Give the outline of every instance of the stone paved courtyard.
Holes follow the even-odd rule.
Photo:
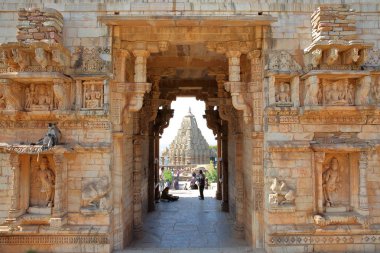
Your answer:
[[[194,190],[172,190],[170,193],[181,197],[178,202],[162,202],[157,205],[157,210],[147,215],[144,224],[144,229],[142,238],[134,241],[132,245],[124,251],[119,251],[124,253],[151,252],[163,253],[176,252],[208,252],[212,253],[227,252],[253,252],[252,250],[244,240],[235,238],[233,232],[233,224],[229,214],[220,211],[220,202],[214,198],[215,194],[215,190],[205,190],[205,201],[198,200],[199,191]]]

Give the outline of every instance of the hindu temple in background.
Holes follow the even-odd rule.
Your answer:
[[[210,157],[215,157],[215,151],[209,148],[209,145],[203,136],[201,131],[198,127],[197,122],[195,116],[191,113],[191,109],[190,107],[188,113],[184,116],[180,127],[175,138],[169,146],[169,148],[166,148],[162,154],[162,158],[167,158],[168,165],[183,166],[206,164],[210,163]]]

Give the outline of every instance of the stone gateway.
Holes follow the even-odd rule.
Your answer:
[[[206,103],[205,117],[217,140],[218,181],[216,198],[221,201],[221,211],[228,212],[234,222],[233,229],[238,237],[244,238],[254,249],[262,249],[269,253],[294,252],[380,252],[380,6],[376,0],[356,1],[245,0],[217,1],[183,0],[172,1],[150,0],[97,1],[91,0],[64,0],[48,1],[30,0],[8,1],[2,0],[0,7],[0,252],[25,252],[32,249],[38,252],[114,252],[125,249],[141,234],[147,212],[156,210],[159,176],[159,141],[173,114],[170,104],[178,97],[194,97]]]

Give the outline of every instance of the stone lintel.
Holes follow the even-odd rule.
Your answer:
[[[107,25],[114,26],[160,26],[173,26],[177,27],[188,26],[217,26],[215,27],[221,26],[225,27],[244,26],[267,25],[277,21],[277,19],[269,15],[259,15],[225,16],[216,16],[212,15],[206,16],[160,16],[133,16],[129,15],[129,16],[104,15],[98,17],[98,21]]]
[[[72,80],[71,78],[61,73],[57,72],[10,72],[6,73],[0,73],[0,78],[4,79],[8,79],[22,83],[29,83],[33,82],[33,83],[37,82],[46,83],[48,82],[53,83],[55,78],[56,79],[60,79],[64,81],[65,82],[71,82]]]

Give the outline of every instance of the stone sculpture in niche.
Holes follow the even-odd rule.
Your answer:
[[[102,98],[102,94],[100,85],[96,85],[96,87],[94,83],[89,84],[91,85],[86,85],[86,82],[85,85],[85,94],[84,92],[85,100],[85,107],[90,109],[99,108],[101,107]]]
[[[329,105],[353,105],[354,103],[354,91],[355,89],[352,83],[350,83],[348,79],[346,79],[334,81],[324,79],[323,81],[324,91],[324,104]]]
[[[339,163],[337,159],[334,157],[330,160],[330,163],[325,169],[322,175],[322,185],[325,204],[326,207],[329,207],[334,206],[334,202],[332,196],[334,192],[338,191],[340,183],[339,167]]]
[[[276,90],[275,101],[278,103],[289,103],[291,102],[290,89],[290,84],[288,83],[282,82],[275,88],[277,88]]]
[[[108,208],[107,197],[108,194],[111,189],[109,185],[109,181],[107,176],[102,176],[98,181],[94,181],[86,184],[83,188],[82,195],[82,207],[87,209],[96,210],[105,210]]]
[[[44,110],[51,110],[53,106],[53,96],[51,91],[49,91],[48,87],[45,85],[37,85],[31,84],[30,87],[25,89],[25,103],[24,108],[27,110],[35,110],[39,111]]]
[[[54,203],[54,197],[55,177],[54,172],[49,168],[48,164],[48,160],[46,157],[42,157],[37,175],[37,179],[40,183],[41,184],[40,189],[41,193],[45,193],[44,207],[52,207]]]
[[[304,102],[305,105],[317,105],[319,104],[320,96],[321,92],[320,91],[319,81],[318,77],[314,76],[311,76],[307,81],[307,89]]]
[[[289,189],[289,188],[284,181],[280,181],[276,178],[274,178],[270,187],[270,189],[272,192],[269,196],[269,203],[272,205],[279,205],[290,204],[294,202],[295,198],[295,194],[293,190]]]
[[[360,83],[360,87],[357,90],[355,105],[367,105],[369,102],[369,94],[371,86],[371,77],[369,76],[367,76],[360,79],[359,85]]]

